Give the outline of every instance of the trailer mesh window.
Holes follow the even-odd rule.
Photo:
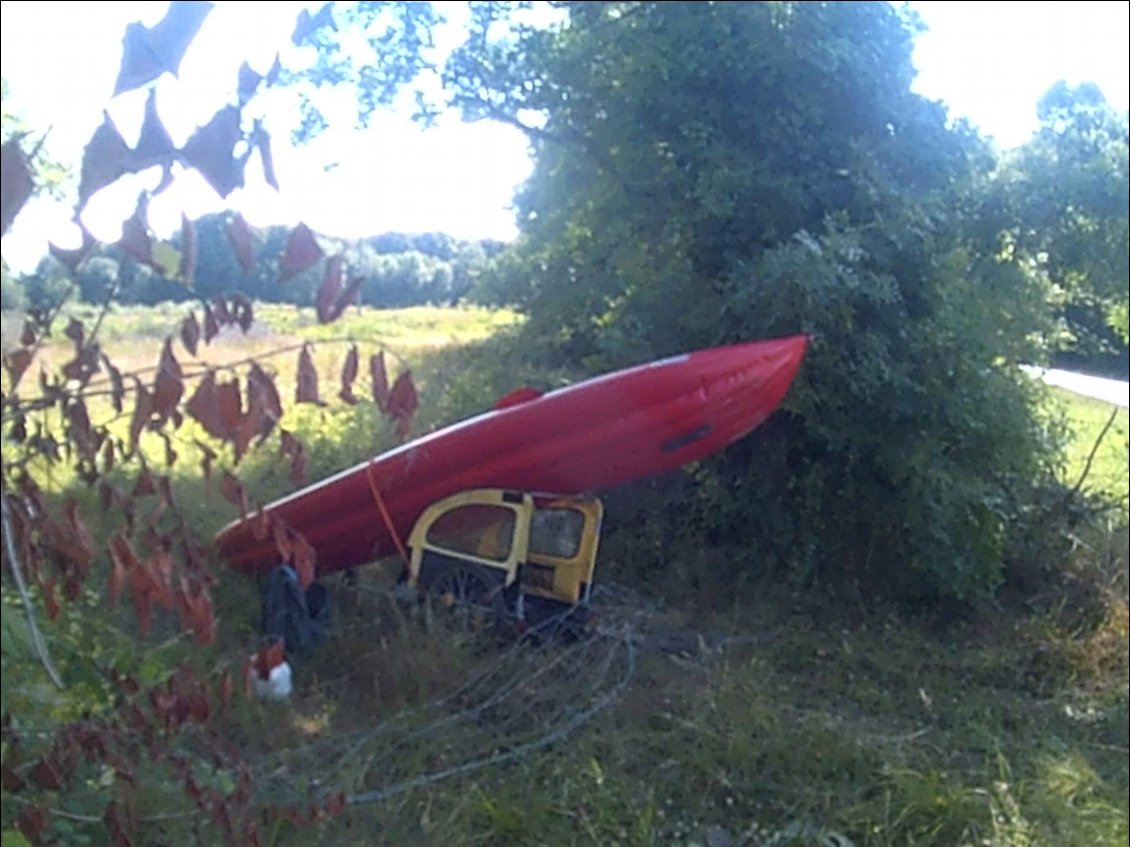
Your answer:
[[[508,560],[513,541],[515,522],[515,512],[507,507],[481,504],[470,504],[448,511],[435,520],[427,532],[427,541],[430,545],[456,553],[501,562]]]
[[[539,509],[533,514],[530,532],[530,550],[532,554],[564,559],[574,558],[579,551],[585,521],[584,514],[578,510],[569,508],[555,508],[553,509]]]

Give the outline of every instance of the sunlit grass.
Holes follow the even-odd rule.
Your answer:
[[[1081,481],[1085,490],[1106,495],[1120,502],[1125,510],[1130,482],[1128,475],[1128,434],[1130,430],[1130,418],[1126,409],[1117,409],[1110,404],[1056,388],[1052,390],[1053,397],[1057,400],[1073,430],[1073,435],[1068,444],[1065,482],[1073,486]],[[1114,412],[1114,422],[1103,435],[1103,430],[1110,418]],[[1087,463],[1090,457],[1091,463],[1089,469]]]
[[[651,635],[687,634],[690,650],[660,650],[644,638],[641,670],[622,702],[579,734],[543,754],[408,793],[398,802],[353,808],[321,830],[279,831],[270,844],[358,843],[358,833],[376,834],[387,843],[584,844],[681,845],[719,843],[723,831],[737,843],[758,844],[775,834],[827,828],[848,836],[857,847],[1054,844],[1105,847],[1127,844],[1127,606],[1113,601],[1107,618],[1089,631],[1063,636],[1039,620],[920,621],[881,611],[854,613],[833,596],[799,596],[768,584],[703,616],[675,588],[650,626]],[[500,341],[486,342],[517,322],[512,314],[469,309],[352,310],[329,327],[285,306],[258,306],[259,323],[246,335],[230,330],[193,359],[174,341],[182,366],[193,372],[288,348],[266,360],[288,407],[281,424],[307,441],[312,478],[329,473],[395,444],[396,436],[368,400],[351,407],[336,399],[348,344],[356,342],[363,356],[386,349],[391,375],[410,367],[422,390],[417,433],[489,407],[500,394],[527,381],[544,388],[566,380],[566,374],[545,374]],[[234,731],[250,756],[288,740],[380,726],[388,716],[451,688],[475,663],[427,638],[362,591],[348,597],[337,636],[297,671],[299,691],[285,712],[251,704]],[[200,474],[197,424],[187,420],[176,433],[177,465],[164,469],[164,443],[146,434],[142,446],[155,472],[172,473],[184,515],[204,539],[236,512]],[[114,312],[103,324],[105,349],[123,370],[153,368],[161,341],[188,311],[180,306]],[[217,570],[221,641],[208,661],[237,669],[256,637],[258,604],[254,582]],[[1096,453],[1084,487],[1126,498],[1127,415],[1123,410]],[[1075,427],[1063,481],[1076,484],[1110,407],[1056,391]],[[272,440],[237,468],[256,498],[270,499],[291,487]],[[298,344],[313,341],[325,406],[292,405]],[[615,583],[627,563],[603,559],[600,579]],[[1101,556],[1125,563],[1125,544],[1113,535]],[[105,397],[90,409],[95,423],[116,418]],[[702,569],[717,568],[724,551],[702,550]],[[68,351],[61,343],[45,351],[53,366],[64,362]],[[59,488],[75,483],[62,465],[55,472]],[[114,420],[114,433],[124,435],[129,416]],[[102,604],[102,582],[92,593],[91,607]],[[364,365],[356,393],[368,394]],[[94,532],[101,544],[113,521]],[[217,464],[231,467],[230,450]],[[440,738],[437,751],[458,738]]]

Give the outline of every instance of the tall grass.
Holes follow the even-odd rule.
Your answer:
[[[267,844],[568,844],[601,845],[806,844],[835,831],[859,847],[906,845],[1024,847],[1037,844],[1112,847],[1128,843],[1127,629],[1125,520],[1113,509],[1107,533],[1081,534],[1072,554],[1109,580],[1101,618],[1070,628],[1052,614],[1007,612],[971,618],[908,618],[903,610],[860,608],[837,597],[757,582],[739,597],[719,590],[706,602],[689,586],[669,585],[657,612],[643,624],[630,608],[605,611],[604,627],[635,627],[643,659],[632,685],[618,706],[558,746],[507,765],[423,787],[381,804],[356,806],[323,825],[294,831],[281,824],[265,836]],[[313,656],[296,662],[298,691],[290,705],[250,704],[225,728],[251,757],[269,756],[283,747],[343,740],[433,700],[490,660],[441,642],[382,598],[396,565],[363,572],[358,586],[340,585],[337,635]],[[353,310],[329,328],[288,307],[258,307],[259,324],[246,336],[228,333],[200,357],[215,367],[302,341],[315,341],[323,394],[332,400],[348,341],[390,352],[390,369],[410,367],[421,386],[420,432],[489,407],[498,396],[522,383],[551,388],[574,375],[544,370],[504,337],[515,316],[470,309]],[[392,444],[396,437],[368,401],[351,406],[289,408],[282,424],[307,440],[312,477],[328,474]],[[1075,427],[1062,482],[1073,487],[1094,451],[1083,487],[1126,504],[1127,419],[1124,411],[1095,451],[1108,407],[1058,391],[1052,393]],[[257,585],[218,569],[221,643],[195,657],[212,667],[238,667],[257,637]],[[115,311],[102,326],[107,350],[140,368],[156,364],[158,343],[186,311],[179,307]],[[186,421],[177,437],[176,492],[190,520],[205,538],[235,512],[200,473],[194,425]],[[240,471],[258,499],[268,500],[291,487],[270,442],[244,460]],[[138,648],[142,665],[157,673],[191,649],[182,641]],[[438,768],[446,751],[466,741],[454,726],[429,749],[413,748],[423,767]],[[628,570],[630,551],[620,550],[600,562],[600,581],[613,584]],[[17,682],[19,701],[61,702],[5,668],[5,687]],[[296,353],[269,360],[285,396],[293,391]],[[721,569],[730,551],[703,549],[695,563],[704,574]],[[6,610],[5,657],[21,636]],[[164,444],[147,438],[144,446],[154,465],[161,465]],[[192,835],[171,822],[163,835],[173,844]],[[297,786],[311,783],[313,771],[279,775]],[[47,351],[55,362],[67,354],[61,344]],[[91,416],[113,417],[108,406],[96,406]],[[104,601],[96,590],[88,600],[92,609]],[[75,483],[61,468],[59,486]]]

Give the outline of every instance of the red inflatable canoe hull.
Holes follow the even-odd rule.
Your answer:
[[[439,499],[467,488],[492,487],[576,494],[595,491],[679,467],[711,455],[750,432],[770,416],[786,394],[805,353],[808,338],[802,335],[703,350],[615,372],[539,396],[513,395],[498,408],[417,439],[266,506],[265,510],[304,536],[317,552],[320,574],[366,563],[397,552],[389,521],[404,539],[423,510]],[[220,553],[237,569],[261,572],[280,563],[272,537],[257,539],[250,519],[229,524],[215,538]],[[388,513],[388,521],[382,515],[373,484]]]

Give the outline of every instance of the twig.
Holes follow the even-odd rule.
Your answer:
[[[1100,446],[1107,433],[1115,422],[1119,409],[1118,407],[1113,407],[1110,416],[1095,441],[1090,451],[1079,479],[1075,485],[1071,490],[1065,501],[1079,493],[1089,473]]]
[[[53,817],[84,823],[101,824],[105,821],[104,816],[98,816],[73,812],[47,806],[46,811]],[[140,823],[152,823],[186,818],[198,814],[198,810],[193,809],[179,812],[167,813],[145,816],[135,819]],[[10,800],[18,804],[31,807],[39,805],[20,796],[6,794],[5,801]]]
[[[0,508],[2,512],[3,533],[9,566],[15,580],[23,605],[37,656],[51,680],[61,691],[66,687],[51,660],[36,621],[33,604],[29,595],[16,550],[6,494],[0,494]]]

